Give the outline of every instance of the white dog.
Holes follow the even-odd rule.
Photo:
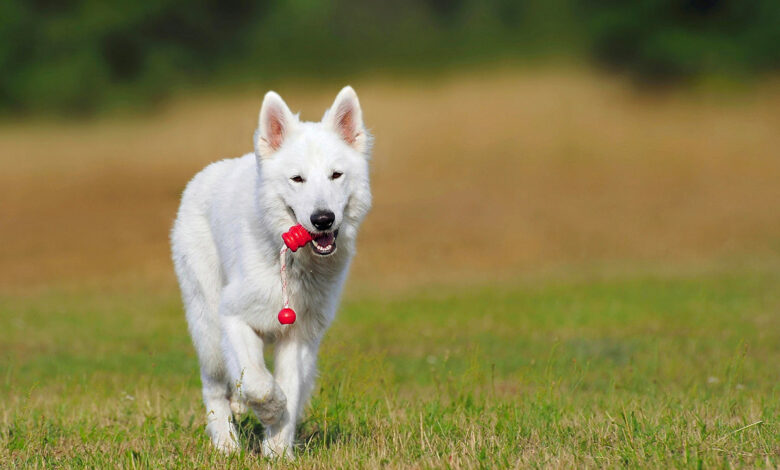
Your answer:
[[[292,457],[296,423],[312,389],[316,374],[316,359],[320,342],[334,316],[355,246],[356,233],[371,204],[368,164],[372,139],[364,127],[359,100],[352,87],[345,87],[318,123],[299,121],[276,92],[266,93],[259,115],[259,126],[254,136],[254,153],[213,163],[195,176],[186,187],[171,235],[172,250],[190,331],[199,358],[208,433],[216,447],[227,452],[238,449],[237,434],[230,412],[241,413],[247,404],[265,426],[263,455]],[[279,251],[282,245],[281,234],[299,223],[313,236],[313,242],[286,258],[291,306],[297,313],[296,323],[282,326],[276,317],[283,304],[281,289]],[[275,342],[274,374],[264,364],[263,347],[266,342]]]

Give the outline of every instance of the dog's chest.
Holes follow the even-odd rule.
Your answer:
[[[340,293],[340,287],[341,269],[330,267],[324,268],[317,266],[308,266],[303,263],[294,263],[290,266],[289,275],[289,281],[290,302],[291,306],[305,316],[328,315],[330,309],[335,308],[335,303]]]
[[[284,306],[279,272],[271,278],[266,275],[251,283],[257,287],[253,295],[250,310],[246,312],[246,319],[255,331],[269,338],[277,337],[295,330],[308,337],[318,337],[322,335],[334,318],[346,270],[346,264],[308,265],[300,260],[294,259],[287,267],[287,286],[289,298],[289,306],[296,311],[296,321],[291,325],[281,325],[277,318],[277,313]]]

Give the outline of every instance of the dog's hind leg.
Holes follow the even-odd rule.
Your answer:
[[[203,386],[202,390],[204,403],[207,411],[207,423],[206,430],[216,448],[223,452],[229,453],[239,449],[237,430],[231,419],[231,403],[229,397],[228,385],[221,380],[216,380],[202,376]]]
[[[181,290],[189,328],[198,357],[200,366],[203,399],[207,415],[207,432],[215,446],[222,451],[231,452],[238,449],[237,431],[231,420],[230,385],[221,346],[221,332],[218,317],[218,308],[221,291],[221,281],[217,253],[211,237],[207,222],[199,217],[192,216],[183,221],[178,219],[172,235],[174,262]]]
[[[216,448],[224,452],[231,452],[238,449],[237,431],[231,420],[231,390],[220,344],[221,333],[219,325],[212,316],[212,312],[207,312],[211,307],[200,294],[191,298],[187,306],[188,318],[193,339],[199,359],[201,374],[203,400],[206,410],[207,425],[206,430]]]
[[[231,420],[231,390],[220,344],[220,327],[212,315],[216,316],[215,312],[210,311],[211,307],[200,292],[195,292],[187,304],[188,318],[193,339],[199,359],[201,374],[203,401],[206,408],[207,425],[206,430],[216,448],[224,452],[231,452],[238,449],[238,442],[236,429]]]

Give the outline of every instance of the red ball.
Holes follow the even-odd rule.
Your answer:
[[[296,314],[293,309],[289,308],[283,308],[278,315],[278,319],[281,324],[293,324],[296,319]]]

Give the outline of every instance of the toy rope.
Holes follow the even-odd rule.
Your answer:
[[[282,289],[283,300],[284,304],[283,308],[289,308],[289,301],[287,289],[286,263],[286,253],[288,249],[286,245],[283,245],[280,251],[280,273]]]

